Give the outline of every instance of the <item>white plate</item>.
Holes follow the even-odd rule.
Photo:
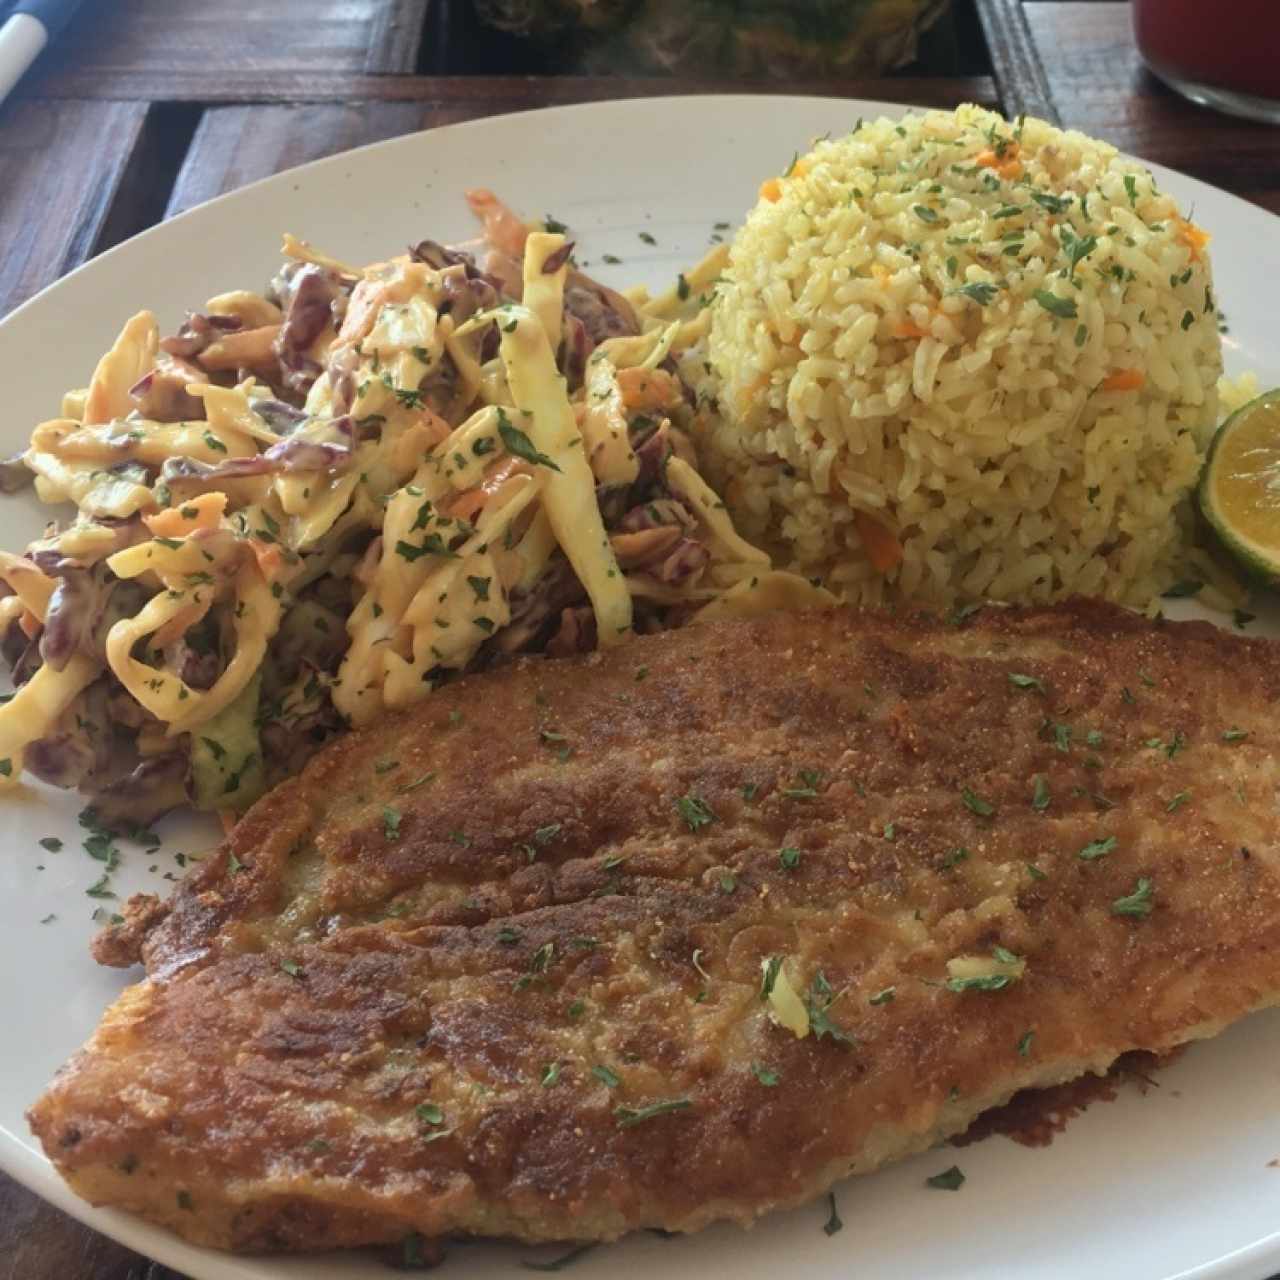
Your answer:
[[[230,287],[260,288],[276,268],[279,233],[288,228],[341,258],[364,263],[426,236],[445,241],[474,234],[461,189],[488,184],[530,217],[551,211],[578,232],[580,255],[608,282],[664,284],[705,250],[714,222],[740,220],[762,176],[777,172],[809,138],[900,107],[854,101],[743,96],[605,103],[498,118],[397,139],[286,173],[200,207],[123,245],[62,280],[0,324],[1,448],[20,449],[32,424],[56,413],[63,387],[83,384],[125,317],[145,305],[176,326],[186,308]],[[828,1238],[824,1204],[771,1218],[749,1235],[726,1227],[678,1241],[644,1235],[576,1262],[574,1278],[696,1277],[700,1280],[975,1278],[1134,1280],[1222,1277],[1252,1280],[1280,1267],[1280,1171],[1267,1165],[1280,1154],[1280,1012],[1254,1018],[1159,1074],[1160,1089],[1091,1109],[1047,1150],[1029,1150],[1002,1138],[922,1157],[836,1189],[845,1230]],[[76,799],[35,787],[4,809],[6,847],[0,868],[0,1165],[38,1193],[103,1232],[200,1280],[385,1277],[381,1264],[361,1257],[287,1261],[225,1257],[194,1248],[122,1214],[93,1210],[72,1196],[33,1144],[22,1115],[61,1062],[87,1037],[126,976],[97,968],[86,953],[95,903],[83,893],[102,869],[82,852]],[[1217,291],[1230,321],[1228,368],[1256,370],[1265,385],[1280,382],[1274,291],[1280,276],[1280,222],[1259,209],[1184,176],[1157,169],[1159,180],[1213,232]],[[129,846],[113,884],[118,893],[169,887],[159,877],[176,869],[172,851],[199,848],[212,832],[164,827],[165,850],[152,858]],[[532,1251],[471,1245],[453,1250],[452,1272],[473,1277],[513,1276]],[[39,530],[43,516],[33,498],[0,505],[0,546],[17,549]],[[959,1195],[927,1190],[923,1180],[958,1160],[969,1179]],[[36,841],[51,834],[64,839],[62,852],[46,853]],[[624,259],[620,266],[601,265],[605,252]]]

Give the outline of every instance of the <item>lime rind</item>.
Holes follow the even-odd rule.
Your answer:
[[[1280,522],[1277,523],[1275,542],[1265,542],[1245,532],[1238,517],[1224,504],[1220,490],[1224,481],[1224,445],[1237,431],[1252,429],[1257,414],[1275,416],[1276,426],[1274,447],[1277,464],[1280,465],[1280,387],[1263,393],[1239,408],[1226,419],[1212,440],[1198,486],[1198,499],[1201,512],[1223,545],[1240,565],[1252,576],[1260,578],[1273,585],[1280,584]]]

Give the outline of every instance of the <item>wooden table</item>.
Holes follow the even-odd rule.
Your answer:
[[[890,78],[794,85],[564,75],[511,40],[484,38],[460,0],[222,0],[89,0],[73,30],[46,54],[0,116],[0,316],[89,257],[179,211],[281,169],[373,141],[475,117],[560,103],[660,93],[787,90],[945,106],[971,100],[1068,123],[1146,158],[1176,167],[1280,212],[1280,131],[1209,113],[1175,97],[1140,67],[1130,37],[1128,5],[1117,0],[957,0],[952,25],[920,64]],[[164,1280],[175,1275],[82,1227],[0,1175],[0,1280]]]

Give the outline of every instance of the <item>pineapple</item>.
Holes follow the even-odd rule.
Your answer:
[[[482,17],[496,27],[536,38],[556,37],[562,48],[566,37],[577,46],[588,69],[604,71],[638,70],[705,75],[795,77],[870,75],[899,66],[915,58],[917,37],[949,8],[949,0],[474,0]]]

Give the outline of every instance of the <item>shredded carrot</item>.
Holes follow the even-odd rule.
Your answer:
[[[893,326],[893,336],[902,339],[922,339],[930,336],[930,331],[909,320],[899,322]]]
[[[1006,179],[1016,179],[1022,175],[1023,167],[1019,158],[1019,149],[1017,143],[1008,143],[998,152],[993,148],[987,148],[978,154],[974,161],[980,166],[993,169]]]
[[[486,504],[488,496],[481,487],[477,487],[459,493],[450,503],[448,509],[451,518],[464,520],[474,523],[476,517]]]
[[[760,184],[759,191],[760,198],[772,202],[776,202],[780,199],[782,192],[781,181],[777,178],[769,178]]]
[[[29,610],[24,610],[19,619],[19,626],[28,639],[34,639],[39,633],[42,625],[36,615]]]
[[[903,546],[895,534],[877,520],[859,511],[854,512],[854,522],[865,552],[873,569],[880,573],[887,573],[903,561],[904,554]]]
[[[508,457],[490,468],[478,486],[458,493],[447,505],[448,516],[473,522],[475,517],[488,501],[508,479],[517,474],[533,475],[533,467],[515,457]]]
[[[785,176],[798,178],[807,175],[809,170],[806,162],[802,159],[797,159],[793,164]]]
[[[213,602],[213,594],[207,591],[200,600],[182,609],[153,633],[151,644],[154,649],[163,650],[183,636],[203,619]]]
[[[251,539],[249,544],[256,558],[262,575],[268,582],[272,581],[279,575],[284,563],[283,553],[278,545],[274,544],[266,545],[255,539]]]
[[[180,537],[202,529],[216,529],[225,511],[227,496],[224,492],[209,492],[197,496],[174,507],[143,517],[143,521],[155,537]]]
[[[489,190],[481,188],[464,191],[464,196],[473,213],[482,221],[485,238],[491,246],[517,259],[522,257],[529,230],[519,217]]]
[[[1177,230],[1177,238],[1189,248],[1191,260],[1196,263],[1201,260],[1202,255],[1201,251],[1206,247],[1211,238],[1210,234],[1200,227],[1186,219],[1180,218],[1175,219]]]
[[[624,404],[628,409],[645,410],[672,408],[680,404],[683,398],[680,385],[674,376],[665,370],[632,367],[618,371],[616,379]]]
[[[1140,369],[1132,368],[1115,370],[1104,379],[1101,385],[1103,390],[1110,391],[1128,391],[1140,389],[1145,383],[1145,375]]]

